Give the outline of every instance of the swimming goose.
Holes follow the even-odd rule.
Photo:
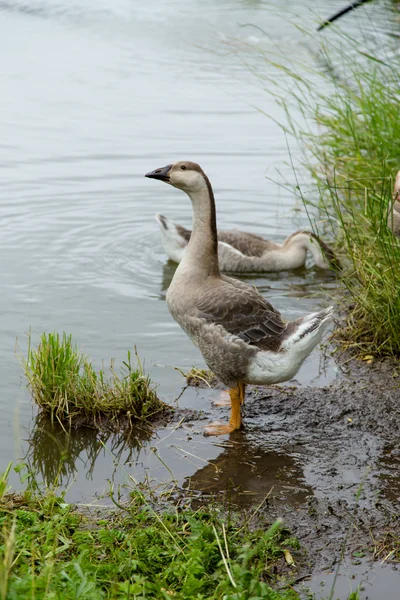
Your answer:
[[[240,428],[242,424],[240,410],[244,400],[246,384],[276,384],[293,378],[305,359],[320,340],[332,316],[333,307],[301,317],[293,321],[285,322],[278,311],[252,287],[238,280],[221,274],[219,269],[215,201],[210,181],[198,164],[192,162],[182,161],[147,173],[146,177],[163,181],[185,192],[191,199],[193,211],[193,230],[184,255],[175,273],[167,293],[167,303],[170,313],[201,352],[207,365],[222,382],[230,388],[231,414],[229,424],[212,424],[206,428],[206,433],[213,435],[229,433]]]
[[[273,242],[255,234],[234,230],[219,230],[218,235],[218,244],[219,266],[222,271],[239,273],[252,272],[276,272],[298,268],[304,266],[306,260],[307,250],[311,253],[317,266],[323,269],[340,268],[340,264],[332,249],[315,234],[308,231],[297,231],[284,240],[282,244]],[[156,214],[155,217],[160,227],[163,246],[166,253],[172,261],[180,263],[190,239],[191,231],[160,214]]]
[[[391,211],[388,216],[388,227],[392,230],[393,234],[400,237],[400,171],[398,171],[395,181],[394,185],[393,198],[393,206]]]

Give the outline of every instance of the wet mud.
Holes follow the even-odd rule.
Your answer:
[[[216,499],[244,507],[252,505],[257,508],[255,525],[281,516],[291,532],[299,538],[308,558],[301,557],[300,579],[308,573],[332,569],[342,554],[359,563],[361,556],[391,564],[400,559],[400,364],[384,361],[370,364],[341,357],[346,366],[332,385],[321,387],[283,386],[279,389],[248,387],[243,414],[245,426],[241,431],[220,438],[224,451],[185,481],[185,488],[200,494],[198,501]],[[228,417],[228,409],[219,409],[218,418]],[[192,423],[195,429],[204,425],[204,420]]]

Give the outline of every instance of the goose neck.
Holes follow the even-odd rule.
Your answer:
[[[192,266],[197,268],[206,275],[219,275],[218,256],[218,247],[215,204],[213,192],[209,181],[205,179],[205,185],[194,191],[190,191],[188,194],[191,200],[193,208],[193,225],[192,232],[188,246],[185,253],[185,260],[190,262]]]

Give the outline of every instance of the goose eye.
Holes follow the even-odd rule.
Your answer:
[[[185,165],[181,165],[181,169],[184,170],[186,170],[186,166]]]

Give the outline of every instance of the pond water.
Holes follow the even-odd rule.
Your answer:
[[[334,589],[332,597],[335,600],[347,600],[350,593],[358,590],[361,600],[371,600],[383,598],[386,600],[397,600],[399,596],[398,590],[399,580],[399,570],[396,568],[391,569],[382,563],[376,563],[373,565],[365,560],[349,561],[345,560],[337,569],[313,577],[312,581],[304,584],[305,591],[304,600],[308,600],[309,596],[307,592],[311,591],[315,596],[316,600],[320,600],[320,598],[328,598]]]
[[[3,55],[0,136],[0,248],[2,271],[0,358],[0,467],[25,456],[48,478],[57,470],[61,449],[68,452],[61,479],[64,486],[76,480],[68,494],[70,500],[89,498],[106,490],[108,478],[123,482],[126,476],[113,466],[113,458],[100,444],[95,432],[82,431],[67,439],[59,431],[56,440],[34,424],[36,413],[26,388],[15,347],[26,353],[27,333],[31,329],[34,345],[43,331],[68,331],[97,367],[115,357],[117,364],[135,344],[148,372],[159,387],[159,395],[171,403],[179,394],[184,382],[177,368],[203,367],[202,357],[168,314],[164,296],[175,267],[166,261],[153,213],[160,212],[183,224],[190,225],[191,207],[181,192],[144,179],[145,172],[183,158],[199,162],[210,177],[215,190],[220,228],[238,227],[279,240],[308,223],[304,210],[291,193],[265,177],[295,179],[288,162],[287,140],[278,125],[254,108],[258,106],[278,121],[283,112],[252,79],[245,61],[231,48],[232,39],[273,52],[278,46],[289,61],[293,55],[312,65],[314,59],[290,21],[312,28],[318,16],[326,17],[343,5],[343,1],[289,1],[277,4],[266,0],[181,0],[115,1],[97,0],[0,0],[0,43]],[[206,463],[223,455],[223,442],[197,436],[196,446],[167,429],[152,440],[141,448],[113,437],[106,444],[138,480],[149,474],[160,481],[170,477],[160,457],[181,483]],[[313,268],[298,272],[249,278],[289,320],[327,303],[326,294],[336,286],[333,276]],[[355,32],[361,27],[378,37],[391,27],[391,3],[378,2],[357,11],[357,19],[347,17],[345,26]],[[336,377],[335,365],[314,352],[298,375],[298,382],[322,385]],[[289,479],[296,476],[296,465],[266,451],[259,460],[286,472]],[[187,389],[178,402],[181,407],[209,409],[212,392],[205,393],[207,404],[200,404],[197,390]],[[313,50],[318,53],[318,35]]]

